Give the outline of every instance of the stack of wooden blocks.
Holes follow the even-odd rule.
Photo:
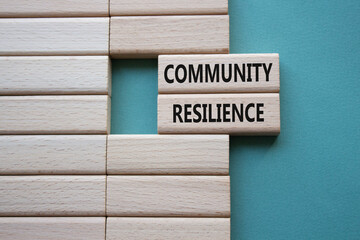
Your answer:
[[[81,0],[75,1],[49,0],[7,1],[0,5],[0,224],[0,239],[92,239],[96,240],[135,239],[230,239],[229,134],[252,135],[268,134],[277,135],[280,130],[279,88],[279,60],[276,54],[229,55],[229,21],[227,0],[109,0]],[[158,133],[165,135],[110,135],[111,66],[109,56],[113,58],[153,58],[159,56]],[[190,55],[172,55],[168,54],[194,54]]]

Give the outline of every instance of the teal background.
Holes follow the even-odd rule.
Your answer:
[[[231,53],[270,53],[275,52],[280,54],[281,83],[281,134],[277,137],[232,137],[230,157],[232,228],[232,239],[360,239],[360,93],[360,1],[313,1],[253,0],[241,1],[229,0]],[[157,60],[113,60],[112,129],[112,133],[156,133]]]

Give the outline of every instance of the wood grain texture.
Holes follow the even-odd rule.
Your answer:
[[[13,18],[4,18],[0,20],[0,55],[89,55],[108,55],[109,35],[109,18],[21,18],[17,19]]]
[[[279,54],[217,54],[209,55],[160,55],[158,63],[158,85],[159,93],[234,93],[257,92],[279,92],[280,88],[279,73]]]
[[[148,15],[188,15],[211,14],[227,14],[228,10],[228,0],[196,0],[198,1],[191,0],[110,0],[110,16],[135,15],[141,16]]]
[[[89,133],[100,133],[105,134],[109,132],[108,117],[110,119],[108,105],[109,99],[106,95],[92,96],[83,95],[85,96],[4,96],[0,97],[0,134],[66,134]]]
[[[280,133],[280,102],[278,93],[266,93],[262,94],[180,94],[158,95],[158,133],[202,133],[242,135],[276,135]]]
[[[161,54],[201,53],[229,53],[229,15],[212,15],[210,16],[170,16],[126,17],[111,17],[110,44],[110,53],[113,58],[154,58]]]
[[[109,94],[109,86],[111,81],[110,60],[107,56],[43,56],[41,57],[0,57],[0,71],[2,74],[0,85],[0,95],[18,95],[41,94]]]
[[[105,176],[0,176],[0,216],[105,216]]]
[[[53,240],[81,240],[85,239],[90,240],[105,240],[105,217],[0,217],[0,238],[3,240],[23,240],[27,239],[46,240],[52,239]]]
[[[129,218],[108,217],[107,220],[107,227],[106,240],[127,240],[131,239],[144,240],[158,240],[156,239],[169,240],[177,239],[186,240],[230,240],[230,218],[150,218],[152,217],[144,218],[137,217]]]
[[[156,216],[160,217],[169,216],[187,216],[230,217],[230,182],[228,176],[107,176],[107,216]]]
[[[229,135],[108,135],[107,156],[107,174],[170,174],[225,175],[229,173]]]
[[[26,136],[22,135],[16,135],[8,136],[4,135],[0,137],[0,174],[12,174],[16,175],[29,174],[106,174],[106,135],[30,135]]]
[[[84,17],[105,16],[109,16],[108,8],[109,8],[108,0],[78,0],[74,1],[68,0],[33,0],[29,1],[25,0],[0,0],[0,17]]]

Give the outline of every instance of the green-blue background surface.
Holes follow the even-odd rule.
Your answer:
[[[281,105],[281,134],[277,137],[232,137],[230,155],[232,234],[232,239],[360,239],[360,64],[360,0],[334,1],[329,0],[315,1],[294,0],[290,1],[278,0],[229,0],[231,53],[280,53]],[[140,134],[157,133],[157,60],[113,60],[112,133]]]

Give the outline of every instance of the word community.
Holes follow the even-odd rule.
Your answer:
[[[263,113],[264,103],[233,104],[227,103],[221,104],[173,104],[173,123],[185,123],[216,122],[264,122]]]
[[[165,67],[164,74],[164,78],[167,83],[171,84],[175,81],[179,83],[183,83],[188,81],[190,83],[217,83],[221,82],[228,83],[232,81],[235,82],[259,82],[259,77],[261,70],[265,75],[265,81],[269,82],[269,77],[272,66],[272,63],[267,64],[265,63],[229,64],[197,64],[197,66],[193,64],[184,65],[179,63],[175,68],[173,64],[170,64]]]

